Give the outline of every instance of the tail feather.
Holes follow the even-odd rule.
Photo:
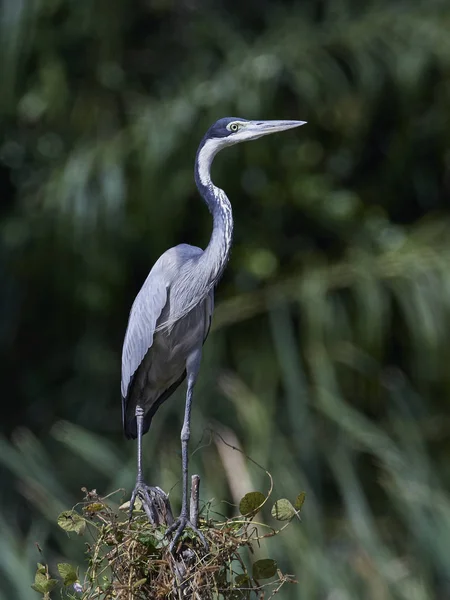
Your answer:
[[[150,427],[152,419],[157,410],[174,392],[184,380],[186,376],[186,371],[184,371],[180,378],[159,396],[144,416],[143,427],[143,435],[147,433]],[[126,398],[122,398],[122,417],[124,434],[127,439],[137,439],[137,425],[136,416],[133,414],[129,414],[128,405],[129,393]],[[129,385],[129,390],[131,390],[133,386]]]
[[[135,416],[130,419],[125,420],[123,425],[124,429],[124,432],[126,439],[137,439],[137,421]],[[150,427],[152,419],[154,413],[150,414],[150,412],[144,415],[143,428],[143,435],[147,433]]]

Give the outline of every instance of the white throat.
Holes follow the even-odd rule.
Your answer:
[[[223,140],[219,138],[207,140],[201,149],[198,155],[198,173],[200,181],[203,186],[208,186],[211,184],[210,171],[211,164],[216,154],[225,144]]]

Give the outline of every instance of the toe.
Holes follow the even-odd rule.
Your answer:
[[[181,517],[175,521],[171,527],[166,530],[166,536],[173,534],[173,538],[169,546],[169,550],[173,552],[176,545],[184,530],[188,528],[198,537],[205,548],[208,552],[209,547],[203,534],[186,518]]]

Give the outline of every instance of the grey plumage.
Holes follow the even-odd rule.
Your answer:
[[[198,281],[191,277],[197,267],[199,257],[204,253],[200,248],[182,244],[167,251],[158,259],[133,303],[123,349],[122,374],[123,424],[125,435],[129,438],[137,438],[135,410],[138,403],[143,406],[145,413],[143,433],[148,431],[153,414],[161,403],[168,397],[167,390],[173,393],[186,377],[186,359],[198,345],[206,339],[210,326],[214,302],[212,289],[207,292],[199,289]],[[197,297],[201,298],[207,295],[183,317],[173,319],[173,315],[183,315],[184,302],[179,299]]]
[[[133,303],[123,346],[122,363],[122,408],[124,432],[127,438],[138,438],[138,469],[136,485],[130,504],[130,515],[136,498],[140,497],[149,518],[153,519],[151,499],[157,488],[151,488],[143,482],[141,436],[148,431],[153,416],[158,408],[187,377],[185,416],[181,436],[182,448],[183,497],[180,517],[168,530],[175,533],[171,548],[187,525],[195,530],[205,544],[204,538],[188,521],[187,501],[188,495],[188,442],[190,434],[190,418],[193,390],[200,366],[202,347],[210,328],[214,303],[214,288],[222,274],[227,262],[232,242],[233,224],[231,205],[224,191],[214,185],[210,177],[210,167],[215,154],[224,147],[301,125],[302,121],[268,121],[258,122],[226,117],[216,122],[208,131],[200,144],[195,161],[195,179],[198,189],[213,216],[213,229],[210,241],[205,251],[183,243],[165,252],[156,262]]]

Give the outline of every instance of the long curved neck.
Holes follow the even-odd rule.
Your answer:
[[[232,243],[233,229],[233,221],[231,205],[224,191],[214,185],[211,180],[210,169],[214,157],[223,146],[220,140],[210,139],[201,143],[197,153],[195,165],[195,179],[198,190],[206,203],[213,218],[213,231],[208,246],[199,260],[208,278],[208,284],[217,283],[227,263]]]

